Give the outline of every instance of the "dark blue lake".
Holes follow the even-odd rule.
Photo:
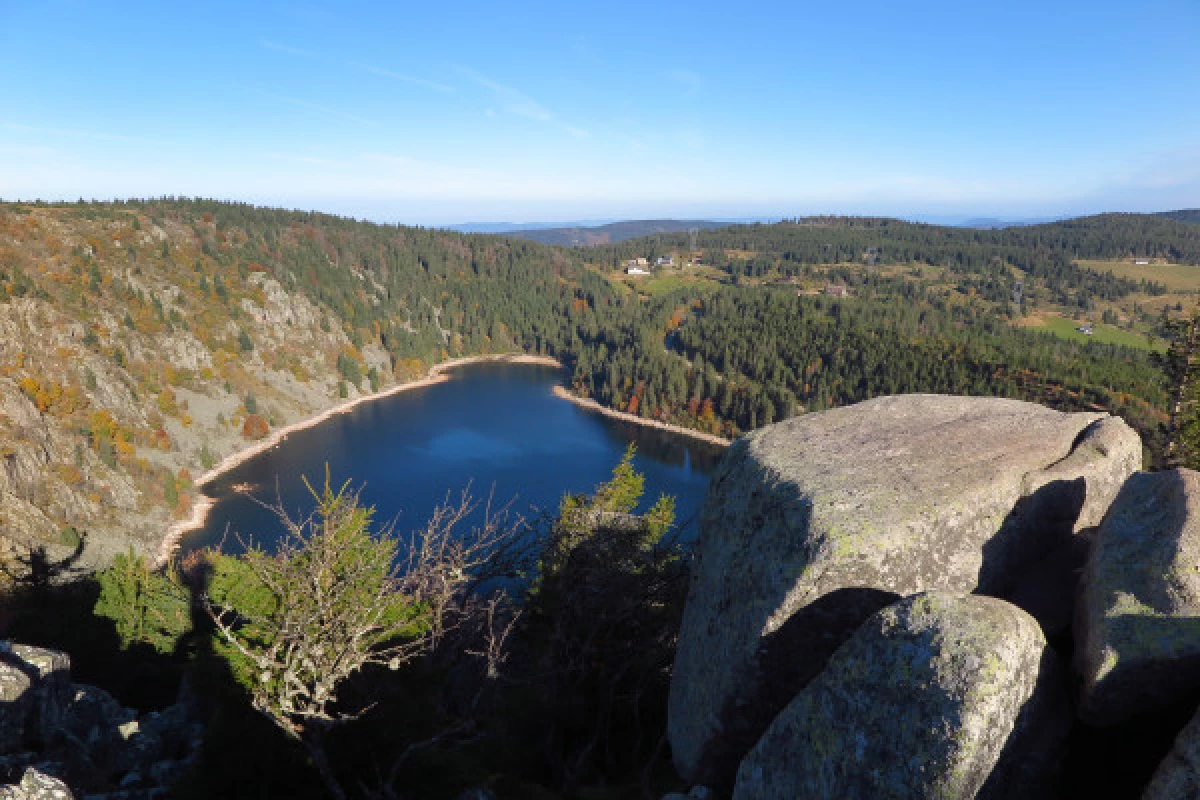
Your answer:
[[[472,495],[483,501],[492,494],[494,506],[509,503],[512,511],[526,517],[556,510],[564,492],[589,492],[608,477],[630,441],[637,446],[636,466],[646,477],[645,507],[663,493],[676,496],[677,519],[685,538],[694,538],[696,518],[721,448],[694,439],[614,419],[582,409],[551,394],[562,375],[558,368],[526,364],[484,363],[454,368],[451,381],[382,398],[289,436],[282,444],[225,473],[205,489],[217,502],[203,530],[187,536],[183,551],[224,542],[226,550],[239,551],[237,536],[268,546],[281,534],[278,519],[251,498],[273,504],[278,499],[293,515],[311,510],[311,498],[300,480],[303,474],[319,489],[327,464],[335,485],[347,480],[360,487],[363,502],[376,507],[376,524],[395,520],[397,534],[421,528],[436,505],[470,485]],[[231,489],[240,483],[252,486],[249,496]]]

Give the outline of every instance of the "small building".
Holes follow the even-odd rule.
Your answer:
[[[1091,336],[1094,333],[1092,324],[1084,324],[1076,328],[1076,332],[1077,331],[1085,335]]]
[[[626,262],[626,266],[630,268],[639,267],[644,268],[649,266],[648,260],[644,257],[638,257],[640,258],[631,259]]]
[[[625,271],[627,275],[636,276],[645,276],[651,274],[649,271],[638,266],[632,265],[626,267]]]
[[[847,296],[847,289],[845,286],[837,285],[827,285],[823,291],[825,295],[836,296]]]
[[[1133,263],[1136,265],[1149,265],[1149,259],[1135,259]]]
[[[673,256],[662,256],[657,258],[655,264],[660,267],[674,267],[674,260]]]

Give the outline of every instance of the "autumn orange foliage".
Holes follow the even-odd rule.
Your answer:
[[[248,414],[244,421],[242,429],[242,434],[244,438],[254,440],[260,439],[266,436],[269,432],[269,426],[267,422],[261,415],[255,414]]]

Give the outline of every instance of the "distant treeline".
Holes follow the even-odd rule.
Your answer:
[[[1149,281],[1136,281],[1076,266],[1076,259],[1163,258],[1176,263],[1200,264],[1200,226],[1166,216],[1138,214],[1104,214],[1046,224],[984,230],[929,225],[884,218],[850,217],[813,217],[700,231],[696,242],[703,262],[743,277],[760,277],[775,274],[787,277],[811,274],[812,268],[843,264],[897,264],[946,268],[955,273],[987,278],[1009,287],[1021,279],[1045,290],[1048,301],[1089,308],[1093,298],[1116,299],[1137,291],[1161,294],[1166,288]],[[643,256],[652,258],[691,247],[687,234],[664,234],[596,248],[589,256],[605,266],[615,267],[628,259]]]

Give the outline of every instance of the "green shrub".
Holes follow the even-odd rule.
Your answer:
[[[111,566],[96,576],[100,586],[100,592],[93,613],[113,621],[122,646],[126,648],[136,644],[149,645],[160,653],[170,653],[180,638],[191,629],[189,593],[174,572],[160,573],[153,570],[142,555],[135,555],[131,549],[127,554],[118,555]]]
[[[77,530],[73,526],[67,525],[60,529],[58,536],[59,544],[72,548],[76,548],[80,543],[82,538]]]

